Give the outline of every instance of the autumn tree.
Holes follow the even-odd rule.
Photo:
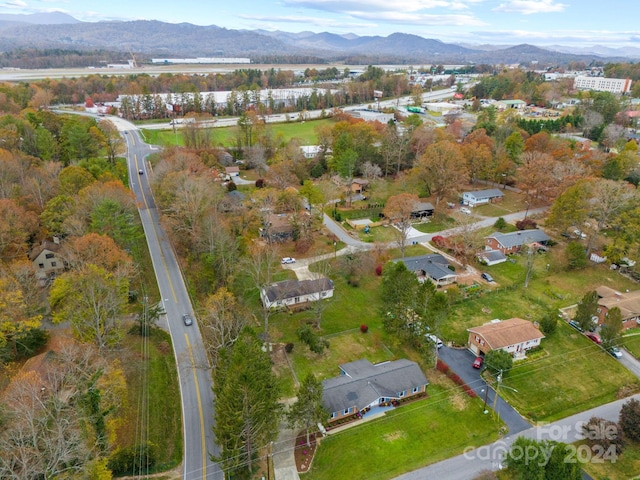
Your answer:
[[[276,249],[271,245],[260,245],[256,244],[251,249],[248,255],[242,263],[245,271],[251,280],[251,288],[254,288],[261,292],[269,285],[271,284],[278,264],[277,260],[278,256]],[[267,305],[262,304],[262,313],[264,328],[264,335],[268,336],[269,321],[272,311]]]
[[[296,402],[292,405],[287,413],[288,422],[291,428],[301,428],[305,430],[306,436],[306,442],[309,447],[310,444],[310,435],[311,431],[317,429],[317,425],[326,421],[329,416],[323,405],[323,387],[321,381],[320,382],[311,371],[304,379],[298,391]]]
[[[27,243],[31,236],[37,232],[38,224],[36,215],[28,211],[13,200],[4,198],[6,199],[0,199],[0,238],[0,257],[5,259],[10,258],[15,258],[26,253],[28,248]]]
[[[587,182],[580,182],[569,188],[557,198],[551,208],[547,223],[550,226],[556,228],[561,231],[564,231],[571,226],[578,225],[582,225],[587,218],[589,211],[589,191]]]
[[[252,333],[245,330],[232,346],[220,350],[218,366],[214,371],[214,392],[216,399],[214,435],[222,453],[216,460],[220,462],[223,470],[229,475],[235,472],[252,472],[255,452],[277,437],[281,409],[278,401],[279,393],[278,382],[272,370],[271,360],[268,353],[262,350],[262,342]]]
[[[109,120],[101,120],[98,125],[101,132],[102,133],[103,145],[106,151],[108,160],[111,164],[115,164],[116,157],[124,154],[126,149],[125,144],[115,124]]]
[[[244,307],[240,305],[234,295],[223,286],[205,300],[204,307],[199,317],[199,325],[212,365],[217,365],[220,350],[232,347],[244,328],[251,324],[251,315]]]
[[[467,169],[463,155],[462,155],[460,146],[456,143],[448,141],[441,141],[433,144],[429,146],[422,157],[417,161],[415,169],[418,177],[424,184],[429,192],[435,195],[436,206],[445,196],[455,194],[460,183],[459,179],[467,175]]]
[[[383,211],[384,216],[396,227],[398,243],[403,259],[405,251],[406,245],[411,226],[412,213],[420,199],[414,194],[403,193],[397,195],[391,196],[388,200]]]
[[[622,405],[619,416],[619,424],[625,436],[629,439],[635,441],[640,441],[640,403],[637,399],[632,399]]]
[[[71,237],[64,244],[64,257],[71,269],[81,271],[89,264],[103,268],[104,270],[113,274],[118,278],[128,278],[133,272],[133,262],[131,258],[125,251],[120,248],[110,236],[97,234],[92,232],[80,237]]]
[[[118,278],[104,269],[95,265],[89,264],[84,268],[78,271],[68,272],[55,279],[50,292],[49,299],[53,314],[53,323],[70,322],[75,336],[82,342],[91,342],[101,349],[117,345],[122,339],[125,333],[122,317],[128,298],[129,281],[125,278]]]

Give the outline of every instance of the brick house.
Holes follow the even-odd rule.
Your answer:
[[[640,290],[628,292],[620,292],[605,286],[601,286],[596,289],[598,297],[598,307],[597,312],[598,318],[598,322],[601,326],[605,321],[607,313],[614,307],[619,307],[622,318],[623,330],[640,326]]]
[[[496,232],[489,236],[485,237],[485,250],[499,250],[504,254],[517,253],[523,246],[533,244],[544,245],[551,239],[548,235],[538,228],[507,233]]]
[[[479,356],[487,353],[492,350],[501,349],[506,351],[512,355],[515,359],[521,359],[525,358],[527,350],[539,346],[544,335],[540,331],[532,322],[518,318],[512,318],[504,321],[493,321],[478,327],[467,329],[469,333],[468,342],[468,347],[474,354]]]

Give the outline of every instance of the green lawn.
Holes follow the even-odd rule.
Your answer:
[[[466,446],[479,446],[495,441],[498,437],[500,425],[489,416],[481,414],[482,401],[477,398],[473,400],[466,398],[462,409],[452,393],[452,388],[432,384],[427,388],[430,398],[414,402],[388,412],[385,416],[322,439],[310,470],[304,477],[313,480],[351,479],[376,480],[387,479],[461,453]]]
[[[617,394],[622,387],[634,385],[636,390],[640,387],[638,379],[617,361],[594,343],[562,322],[553,336],[542,340],[544,355],[536,355],[531,359],[516,363],[505,379],[504,384],[516,389],[518,393],[506,389],[501,392],[519,412],[534,421],[553,421],[617,399]]]
[[[633,478],[638,478],[638,472],[640,472],[640,443],[636,442],[627,441],[623,452],[615,460],[615,462],[608,462],[606,461],[601,463],[595,459],[583,465],[584,470],[594,479],[625,480]]]
[[[148,441],[156,445],[159,462],[155,471],[165,471],[178,465],[182,459],[182,434],[180,394],[177,372],[170,336],[160,329],[152,329],[147,349],[148,360],[144,363],[141,352],[143,336],[128,335],[124,341],[130,357],[123,364],[128,389],[128,409],[123,422],[117,433],[117,446],[124,447],[135,445],[140,435],[140,409],[143,405],[148,413]],[[146,369],[146,385],[144,382]]]
[[[626,332],[621,341],[621,344],[633,355],[637,358],[640,358],[640,329],[633,329]]]
[[[266,128],[278,145],[285,144],[294,138],[298,139],[302,145],[314,145],[318,143],[317,129],[327,126],[331,126],[335,122],[331,119],[321,119],[317,120],[310,120],[303,122],[298,122],[267,124]],[[143,134],[149,143],[159,145],[184,145],[183,136],[178,128],[175,133],[168,124],[166,130],[155,130],[144,129]],[[226,147],[235,146],[238,127],[223,127],[211,129],[211,134],[214,144]]]

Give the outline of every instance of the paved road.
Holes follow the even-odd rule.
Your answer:
[[[621,348],[620,350],[622,354],[622,356],[619,360],[628,370],[640,379],[640,361],[638,360],[625,349]]]
[[[223,474],[217,465],[211,461],[210,457],[219,453],[214,441],[213,428],[214,402],[212,389],[211,370],[206,356],[199,329],[175,254],[159,222],[159,213],[156,208],[149,184],[149,170],[144,159],[153,149],[144,143],[133,125],[118,118],[116,124],[123,133],[128,150],[127,159],[130,176],[130,186],[136,197],[163,304],[177,362],[181,393],[184,445],[183,478],[187,480],[206,479],[224,479]],[[183,324],[182,317],[183,313],[189,313],[196,323],[188,327]]]

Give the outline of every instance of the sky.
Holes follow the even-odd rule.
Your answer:
[[[511,45],[525,43],[540,45],[640,47],[640,0],[340,0],[59,0],[0,0],[0,13],[26,14],[56,11],[64,12],[79,20],[89,22],[101,21],[156,20],[172,23],[191,23],[197,25],[214,25],[231,29],[260,29],[293,32],[307,31],[346,34],[386,36],[396,32],[408,33],[452,43]]]

